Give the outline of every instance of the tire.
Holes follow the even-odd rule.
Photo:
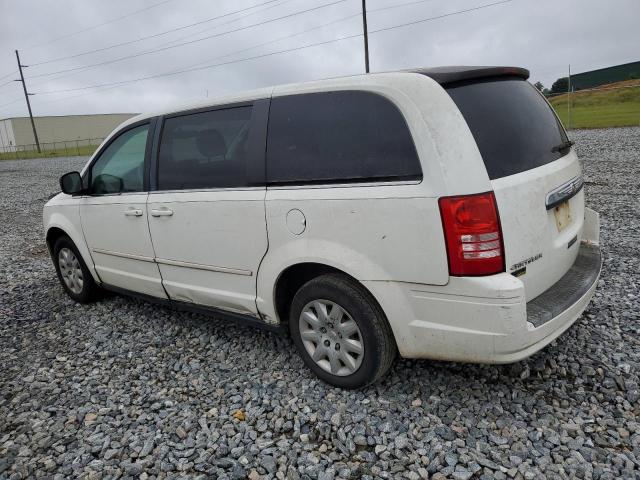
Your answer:
[[[346,275],[338,274],[325,274],[311,280],[302,286],[295,295],[291,304],[289,323],[291,335],[299,353],[308,367],[322,380],[332,385],[347,389],[361,388],[376,382],[388,372],[397,354],[396,344],[390,327],[384,314],[371,295],[364,287]],[[353,334],[354,326],[352,320],[357,326],[357,332]],[[340,308],[334,311],[336,305]]]
[[[62,236],[54,243],[53,250],[53,260],[58,278],[65,292],[75,301],[79,303],[90,303],[100,298],[102,290],[95,282],[85,263],[72,240],[66,236]]]

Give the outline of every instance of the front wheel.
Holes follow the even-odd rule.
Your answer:
[[[328,274],[314,278],[302,286],[294,297],[290,313],[290,329],[294,342],[307,366],[320,378],[330,384],[343,388],[360,388],[375,382],[388,372],[396,355],[396,347],[393,335],[384,314],[366,289],[346,275]]]
[[[91,274],[88,270],[75,245],[69,237],[63,236],[56,241],[53,248],[53,259],[58,277],[66,293],[74,300],[80,303],[88,303],[98,298],[101,290],[95,283]]]

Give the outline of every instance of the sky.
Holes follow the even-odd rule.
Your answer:
[[[364,73],[361,0],[98,0],[0,0],[0,118],[28,115],[21,84],[12,80],[19,78],[14,50],[19,50],[32,105],[34,116],[126,112],[137,113],[267,86]],[[575,73],[640,60],[639,0],[367,0],[370,61],[371,72],[449,65],[509,65],[529,68],[532,82],[540,81],[549,88],[557,77],[566,76],[569,67]]]

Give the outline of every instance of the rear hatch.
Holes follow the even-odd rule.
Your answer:
[[[477,75],[473,78],[456,79],[443,85],[462,113],[476,141],[483,159],[496,197],[504,242],[506,271],[519,277],[524,283],[527,301],[531,300],[549,288],[564,275],[574,262],[578,253],[584,216],[584,197],[580,164],[557,117],[543,96],[526,79],[529,72],[518,69],[505,69],[502,73],[489,70],[489,76]]]

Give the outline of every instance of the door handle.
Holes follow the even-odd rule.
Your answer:
[[[153,209],[150,211],[152,216],[156,217],[165,216],[172,216],[174,212],[172,210],[168,209]]]
[[[127,216],[134,216],[138,217],[143,215],[143,211],[140,209],[135,209],[132,208],[125,210],[124,215]]]

